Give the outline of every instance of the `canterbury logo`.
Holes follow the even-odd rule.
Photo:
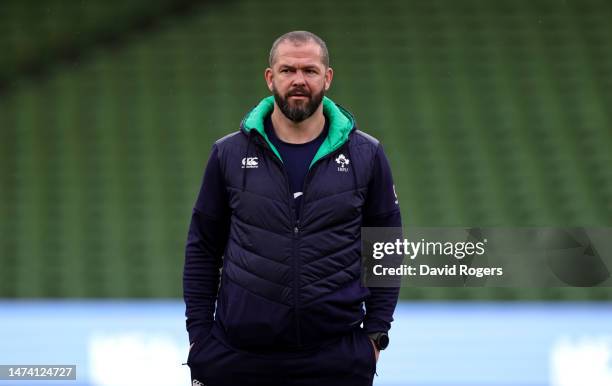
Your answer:
[[[335,160],[335,161],[339,166],[337,170],[341,172],[347,172],[350,170],[346,167],[349,163],[350,165],[350,160],[345,156],[342,154],[340,154]]]
[[[242,168],[258,168],[258,157],[247,157],[242,159]]]
[[[205,384],[201,382],[196,379],[193,379],[192,382],[192,386],[205,386]]]

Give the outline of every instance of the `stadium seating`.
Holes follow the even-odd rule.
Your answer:
[[[309,29],[327,40],[336,77],[329,96],[356,114],[359,127],[382,140],[393,168],[405,226],[612,226],[612,118],[610,114],[612,78],[612,5],[606,1],[424,1],[334,2],[315,0],[299,5],[276,1],[181,2],[186,8],[175,8],[170,1],[74,2],[51,0],[33,2],[10,0],[0,4],[0,257],[0,297],[180,297],[183,251],[189,219],[212,141],[237,128],[242,115],[268,92],[262,77],[272,39],[291,29]],[[407,299],[591,300],[612,298],[611,292],[602,289],[432,288],[404,288],[401,295]]]

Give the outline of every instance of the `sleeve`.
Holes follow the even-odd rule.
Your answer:
[[[185,259],[183,275],[183,295],[186,306],[186,326],[191,344],[198,338],[209,331],[212,327],[222,264],[222,256],[228,240],[231,211],[229,207],[229,199],[218,157],[218,150],[214,144],[206,167],[200,190],[192,213],[185,250]]]
[[[390,227],[401,228],[402,224],[399,204],[392,176],[390,165],[380,143],[375,154],[372,177],[368,185],[368,192],[364,208],[363,227]],[[399,297],[400,287],[370,287],[370,297],[365,301],[366,311],[364,322],[365,333],[386,332],[390,329],[394,311]]]

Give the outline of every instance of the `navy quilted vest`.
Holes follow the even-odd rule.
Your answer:
[[[325,97],[323,101],[323,111],[329,121],[329,133],[311,164],[305,181],[299,219],[295,218],[294,201],[286,172],[279,154],[265,135],[262,119],[273,111],[273,97],[267,97],[243,119],[240,130],[217,141],[221,166],[228,190],[232,212],[229,240],[225,251],[216,314],[216,318],[228,343],[238,348],[259,349],[298,349],[318,345],[349,330],[361,322],[364,316],[363,302],[369,295],[369,290],[360,284],[360,229],[362,222],[362,211],[378,142],[372,137],[356,129],[354,120],[350,113]]]

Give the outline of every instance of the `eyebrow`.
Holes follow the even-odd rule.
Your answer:
[[[294,70],[297,68],[294,66],[285,64],[281,64],[280,66],[281,70],[283,68]],[[319,69],[316,65],[312,64],[307,65],[303,66],[303,69],[314,69],[319,70]]]

